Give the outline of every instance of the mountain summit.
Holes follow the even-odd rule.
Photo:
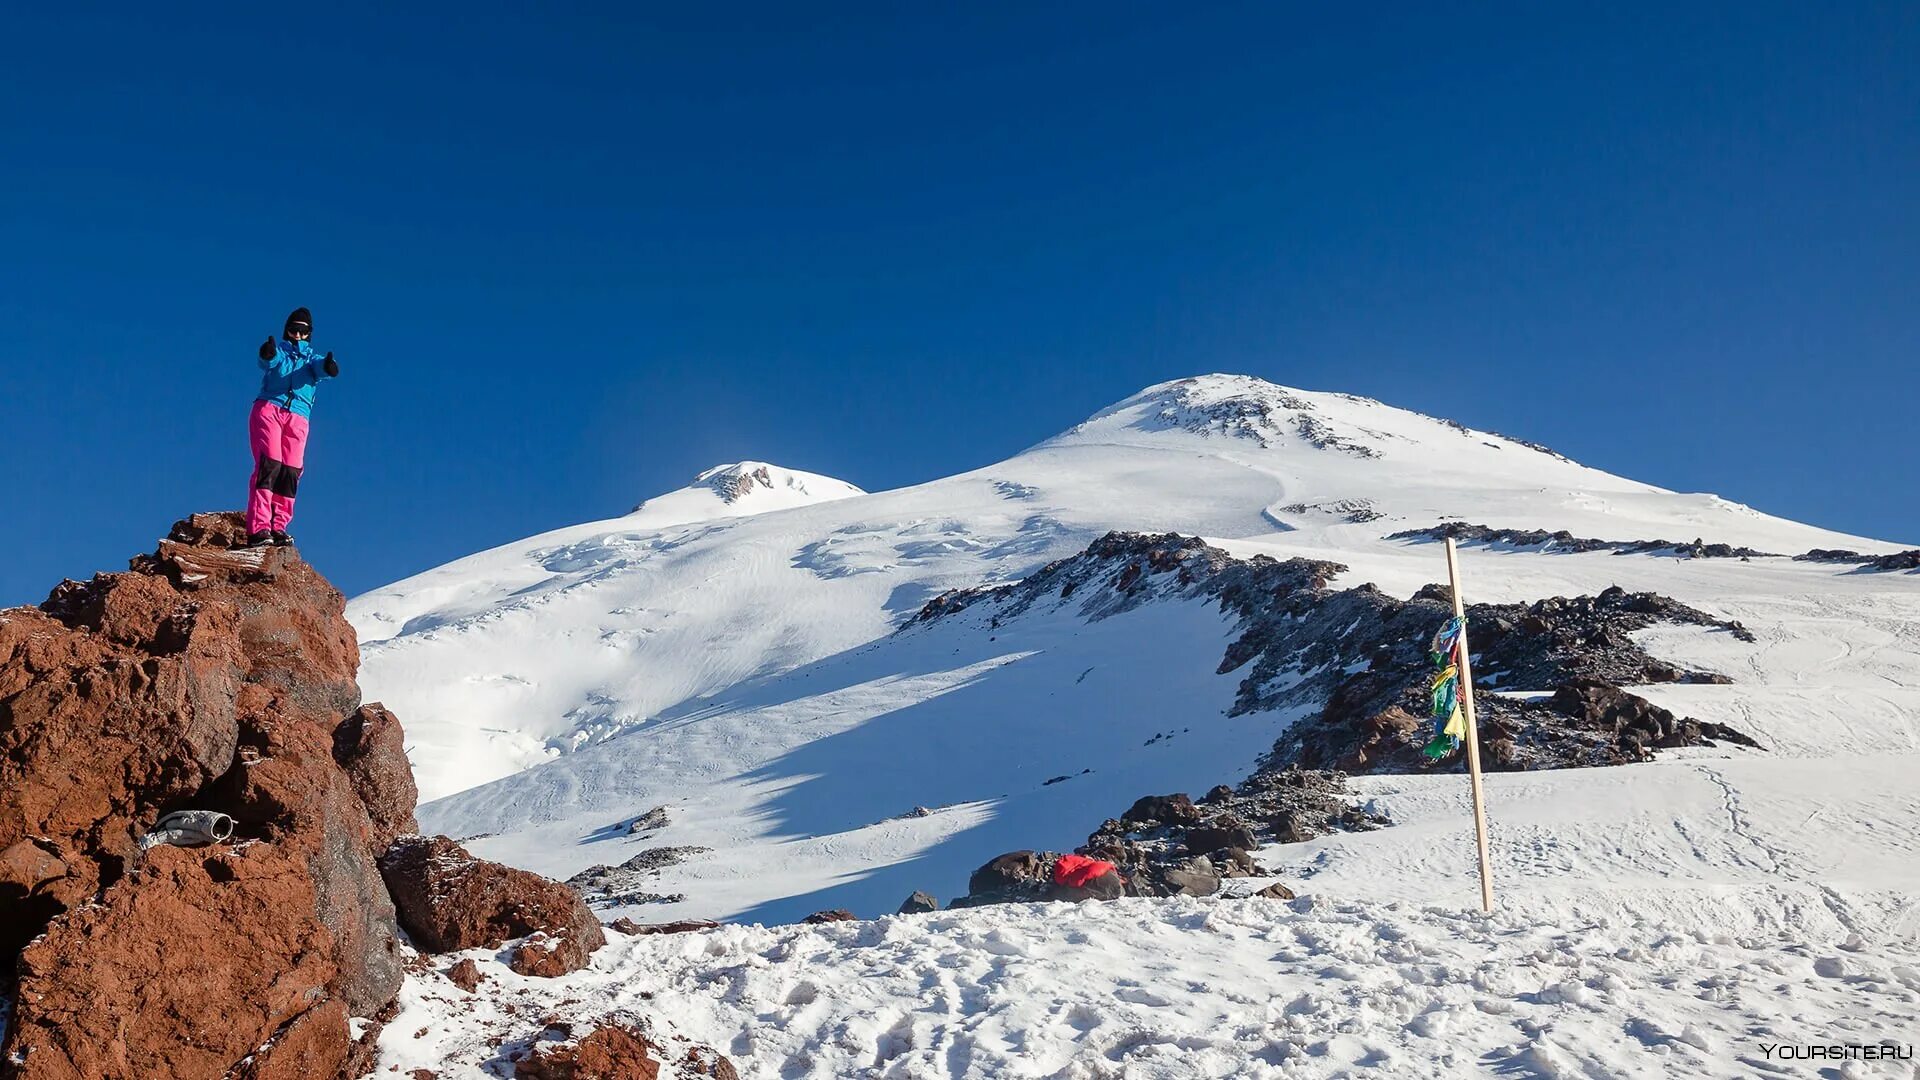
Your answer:
[[[1474,430],[1452,420],[1438,419],[1355,395],[1298,390],[1246,375],[1212,374],[1159,383],[1102,410],[1054,440],[1053,444],[1092,441],[1134,441],[1149,433],[1176,431],[1203,437],[1245,440],[1267,450],[1293,443],[1364,459],[1391,456],[1396,449],[1446,445],[1465,437],[1496,449],[1511,447],[1529,449],[1563,461],[1567,460],[1544,447]]]
[[[714,466],[698,474],[691,485],[642,502],[629,514],[629,524],[663,527],[712,518],[742,516],[836,500],[866,494],[863,490],[845,481],[757,461],[745,461]]]

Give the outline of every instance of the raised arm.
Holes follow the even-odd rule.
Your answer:
[[[289,371],[298,385],[316,384],[324,378],[338,377],[340,369],[331,351],[322,356],[315,356]]]

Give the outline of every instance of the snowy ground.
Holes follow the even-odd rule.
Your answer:
[[[476,999],[436,976],[409,980],[405,1010],[387,1029],[384,1060],[400,1070],[433,1066],[444,1076],[483,1076],[502,1067],[496,1048],[561,999],[575,1000],[567,1015],[645,1018],[664,1039],[710,1044],[730,1055],[746,1078],[975,1077],[1680,1076],[1821,1075],[1804,1063],[1769,1059],[1770,1044],[1913,1042],[1920,1025],[1920,948],[1847,938],[1808,943],[1806,929],[1678,931],[1643,917],[1542,920],[1394,902],[1355,902],[1314,895],[1295,900],[1127,900],[1108,905],[1025,905],[811,927],[732,926],[704,933],[618,939],[588,969],[554,983],[525,979],[478,953],[493,984]],[[1912,1075],[1856,1061],[1826,1076]]]
[[[664,525],[637,517],[581,525],[465,559],[355,600],[367,691],[401,714],[424,793],[423,826],[473,839],[475,852],[560,877],[661,844],[712,847],[657,880],[687,900],[624,911],[642,922],[690,916],[783,922],[829,906],[882,916],[916,887],[950,898],[977,864],[1011,847],[1071,847],[1138,796],[1239,780],[1294,714],[1223,715],[1239,676],[1214,673],[1232,627],[1202,605],[1164,602],[1091,624],[1064,605],[994,626],[964,616],[895,634],[902,619],[943,588],[1015,579],[1115,528],[1200,534],[1236,553],[1333,559],[1352,567],[1336,586],[1371,582],[1400,597],[1445,576],[1438,545],[1385,540],[1386,533],[1451,520],[1624,540],[1705,538],[1789,555],[1816,547],[1885,552],[1896,546],[1774,519],[1709,495],[1675,494],[1372,402],[1216,377],[1149,391],[1022,455],[976,472],[894,492],[850,494],[817,477],[771,512]],[[1819,1063],[1768,1061],[1762,1042],[1920,1041],[1920,576],[1771,558],[1712,560],[1468,547],[1462,561],[1470,597],[1491,602],[1647,588],[1747,625],[1755,643],[1693,628],[1654,628],[1642,641],[1659,658],[1732,676],[1734,684],[1644,687],[1656,703],[1750,733],[1767,748],[1677,751],[1650,765],[1489,777],[1498,914],[1480,918],[1465,783],[1455,776],[1362,777],[1356,787],[1394,827],[1261,852],[1304,901],[1132,901],[1100,908],[1006,908],[817,928],[738,926],[690,937],[617,940],[580,975],[545,984],[490,966],[518,1016],[430,977],[408,981],[409,1012],[386,1031],[387,1063],[480,1068],[502,1038],[528,1038],[544,1014],[632,1013],[733,1054],[746,1076],[1821,1075]],[[662,804],[672,823],[641,839],[623,823]],[[1859,1061],[1823,1075],[1919,1075]],[[663,505],[702,506],[705,488]]]

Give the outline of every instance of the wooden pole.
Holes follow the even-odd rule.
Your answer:
[[[1458,644],[1459,655],[1458,674],[1459,695],[1466,728],[1466,745],[1472,805],[1475,824],[1481,894],[1483,912],[1491,913],[1493,904],[1488,836],[1480,764],[1469,647],[1455,540],[1449,536],[1444,541],[1455,616],[1462,620]]]

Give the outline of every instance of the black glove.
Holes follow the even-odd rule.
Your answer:
[[[330,350],[325,356],[323,362],[323,370],[328,377],[338,377],[340,369],[331,350]]]
[[[273,359],[276,350],[273,338],[270,335],[259,348],[258,353],[260,360],[265,361]]]

